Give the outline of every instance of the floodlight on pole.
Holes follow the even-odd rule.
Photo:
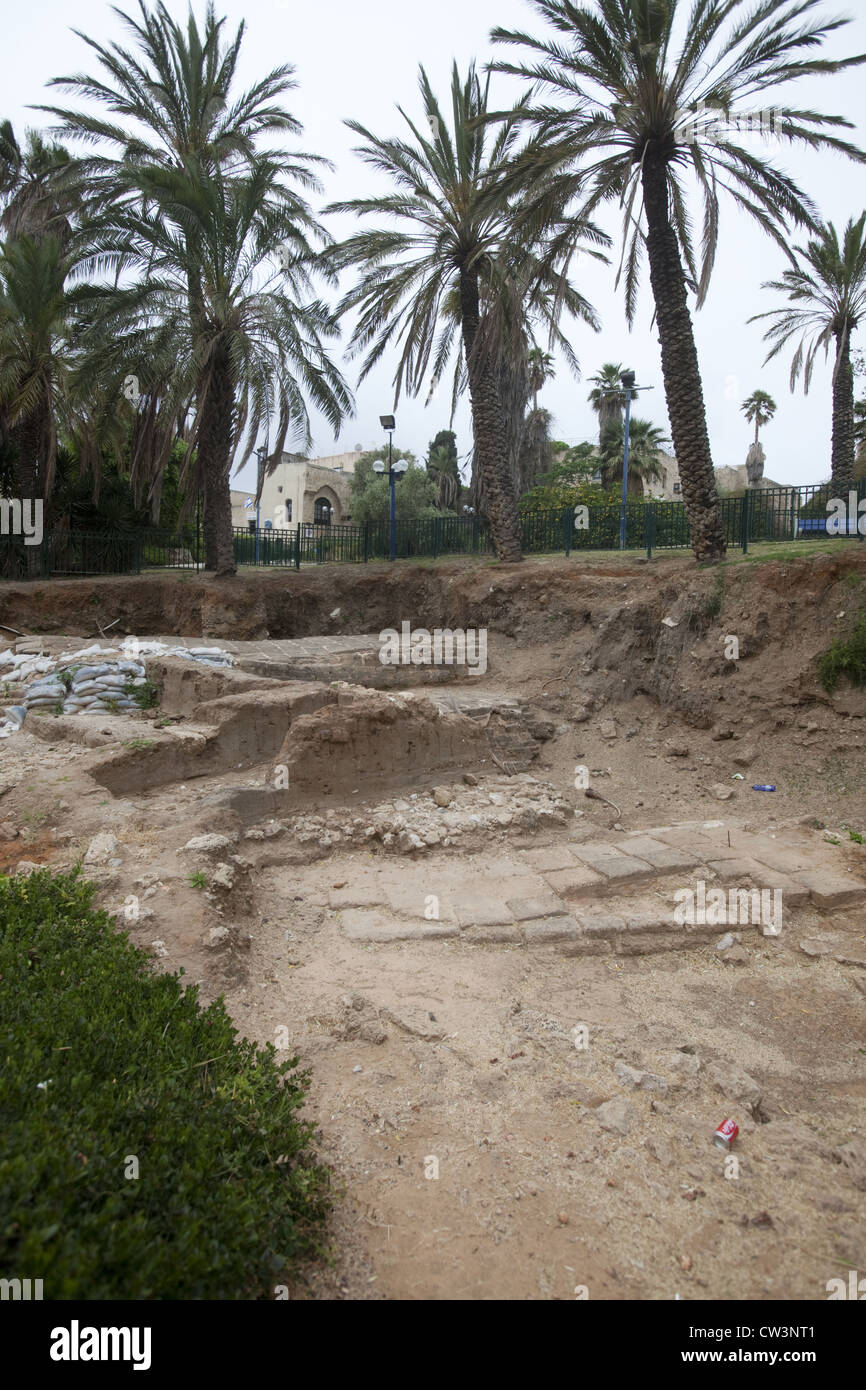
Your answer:
[[[393,433],[396,428],[396,421],[394,415],[382,415],[379,420],[383,428],[389,435],[388,454],[389,506],[390,527],[389,532],[389,559],[393,562],[396,558],[396,519],[395,482],[396,474],[393,461]],[[381,471],[385,471],[383,463]]]

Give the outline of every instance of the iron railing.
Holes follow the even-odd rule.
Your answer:
[[[133,532],[53,531],[37,546],[26,545],[22,536],[0,535],[0,578],[15,579],[138,573],[155,569],[200,570],[204,563],[204,544],[193,529],[178,533],[150,528]],[[827,509],[833,498],[832,485],[750,490],[743,496],[721,498],[721,510],[728,546],[746,549],[752,544],[866,534],[866,483],[863,479],[849,498],[837,499],[846,509],[836,529],[827,529],[839,509]],[[360,526],[301,523],[291,529],[233,530],[234,559],[239,566],[295,567],[326,563],[361,563],[389,558],[390,524],[384,520]],[[599,500],[583,506],[521,512],[521,545],[524,554],[614,550],[619,547],[621,506],[616,500]],[[487,522],[476,516],[444,515],[424,520],[396,521],[395,533],[397,558],[495,554]],[[690,527],[683,502],[635,500],[626,504],[625,547],[630,550],[683,549],[690,547]]]

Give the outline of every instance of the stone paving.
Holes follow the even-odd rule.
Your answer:
[[[792,846],[724,822],[698,822],[620,835],[615,843],[559,843],[466,860],[430,859],[420,863],[366,867],[329,891],[329,907],[340,914],[343,931],[351,940],[380,943],[448,938],[480,943],[557,944],[568,954],[601,953],[639,954],[676,948],[721,935],[725,928],[717,923],[678,925],[674,915],[677,890],[705,881],[707,888],[781,890],[782,911],[805,905],[824,913],[866,907],[866,883],[841,870],[819,841]],[[741,930],[763,931],[769,924],[760,918],[738,923]]]

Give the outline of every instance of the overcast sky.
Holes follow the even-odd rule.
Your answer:
[[[417,66],[422,60],[436,90],[446,97],[453,58],[463,66],[474,57],[481,65],[492,55],[488,35],[494,23],[541,33],[543,21],[527,0],[437,0],[429,5],[401,0],[217,0],[217,13],[226,15],[232,30],[242,18],[247,24],[239,74],[245,86],[280,62],[294,64],[299,85],[288,104],[306,128],[302,146],[327,156],[336,164],[321,202],[363,196],[384,186],[352,152],[355,139],[342,122],[354,117],[382,136],[399,131],[398,103],[418,115]],[[780,274],[786,262],[774,244],[728,202],[723,206],[719,252],[708,302],[694,320],[715,465],[744,464],[751,432],[738,407],[758,386],[770,392],[780,406],[775,421],[763,431],[767,476],[782,482],[812,483],[829,476],[831,364],[817,368],[809,396],[788,391],[788,356],[765,367],[761,325],[746,323],[750,315],[774,305],[761,283]],[[49,119],[27,107],[53,97],[43,89],[50,77],[97,67],[85,45],[72,32],[72,26],[104,42],[121,37],[123,27],[104,0],[32,0],[6,6],[3,25],[2,116],[11,119],[20,136],[23,126],[44,126]],[[600,334],[575,324],[571,336],[585,379],[607,361],[622,361],[636,369],[639,382],[656,387],[641,399],[638,411],[669,431],[647,274],[634,330],[629,333],[614,282],[616,262],[609,268],[587,259],[574,265],[574,277],[603,320]],[[838,157],[781,147],[776,157],[839,228],[866,208],[866,170]],[[336,441],[326,423],[317,420],[313,451],[320,455],[381,442],[379,415],[391,411],[393,363],[383,363],[357,394],[357,413]],[[810,80],[791,88],[793,105],[845,116],[861,124],[851,139],[866,145],[866,68],[830,78]],[[596,421],[586,399],[589,387],[560,364],[556,379],[545,388],[540,401],[554,414],[553,435],[571,443],[596,436]],[[401,401],[395,442],[423,456],[435,432],[448,426],[449,401],[445,392],[441,402]],[[826,12],[855,14],[854,22],[828,43],[826,53],[838,56],[866,51],[865,0],[829,1]],[[468,409],[462,406],[455,423],[461,457],[471,446]],[[619,212],[612,207],[601,220],[612,235],[619,231]],[[351,229],[345,219],[329,222],[336,236]],[[170,0],[169,9],[180,18],[188,6]],[[347,377],[354,388],[358,367],[346,364]],[[241,483],[254,485],[254,468],[246,468]],[[495,79],[504,98],[510,92],[505,79]]]

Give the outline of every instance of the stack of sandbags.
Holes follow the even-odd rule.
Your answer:
[[[145,668],[141,663],[130,661],[117,661],[91,666],[82,666],[75,671],[68,694],[63,705],[63,714],[105,714],[113,711],[128,712],[137,710],[139,706],[130,689],[145,685]]]
[[[27,687],[24,697],[24,705],[28,711],[37,710],[58,710],[66,698],[67,693],[65,684],[59,677],[51,675],[39,679]]]

